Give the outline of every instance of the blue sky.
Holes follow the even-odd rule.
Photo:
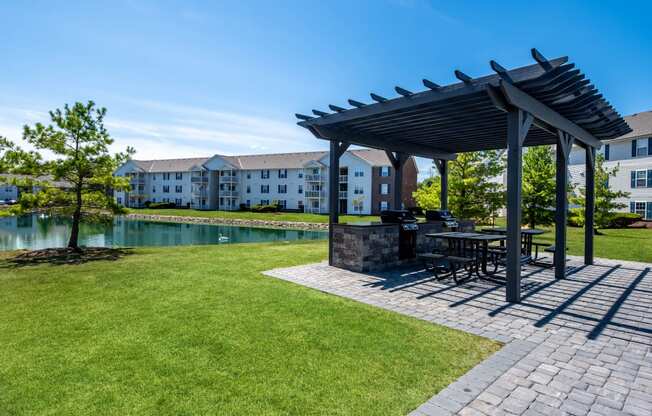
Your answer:
[[[119,150],[133,144],[139,158],[182,157],[222,154],[240,154],[323,149],[327,145],[295,125],[294,112],[309,113],[312,108],[325,109],[328,103],[345,105],[347,97],[369,102],[369,91],[392,97],[395,84],[418,91],[423,76],[442,84],[455,81],[452,70],[459,69],[472,76],[488,74],[490,58],[508,67],[532,63],[529,48],[536,47],[549,58],[568,55],[590,78],[623,115],[652,109],[652,4],[648,2],[587,1],[499,2],[445,2],[410,0],[338,1],[237,1],[227,2],[114,0],[109,2],[40,1],[3,2],[0,7],[3,28],[0,32],[0,134],[18,141],[22,124],[47,120],[47,111],[70,102],[92,99],[108,109],[107,124]],[[420,167],[426,174],[430,163],[420,160]]]

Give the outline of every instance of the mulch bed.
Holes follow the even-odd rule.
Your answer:
[[[41,264],[47,263],[52,264],[82,264],[90,261],[109,260],[117,260],[129,254],[132,250],[121,248],[91,247],[83,247],[79,250],[67,248],[52,248],[37,250],[25,251],[20,253],[13,257],[7,259],[7,262],[16,266],[23,266]]]

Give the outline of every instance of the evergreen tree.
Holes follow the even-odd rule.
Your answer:
[[[523,222],[531,228],[536,228],[537,225],[548,225],[554,223],[554,209],[556,201],[556,175],[555,158],[553,150],[551,146],[537,146],[528,148],[523,157],[522,208]]]

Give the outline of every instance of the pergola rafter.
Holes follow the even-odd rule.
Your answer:
[[[567,165],[571,145],[575,143],[585,148],[587,153],[587,195],[593,195],[593,178],[595,150],[601,147],[601,141],[611,139],[631,131],[628,125],[585,75],[564,57],[548,60],[535,48],[530,52],[536,64],[508,70],[493,59],[489,64],[495,74],[474,78],[456,69],[454,75],[460,82],[443,86],[424,78],[425,91],[415,92],[396,86],[398,97],[390,99],[371,93],[372,104],[349,99],[350,109],[329,104],[332,114],[313,109],[314,117],[298,114],[299,125],[308,129],[318,138],[331,141],[332,150],[337,154],[343,143],[388,150],[393,165],[398,168],[406,155],[415,155],[434,159],[442,177],[442,207],[447,205],[447,161],[454,159],[456,153],[472,151],[507,148],[508,160],[508,217],[507,298],[514,303],[520,301],[520,254],[517,250],[520,241],[521,163],[523,146],[557,145],[557,225],[555,263],[557,277],[563,277],[565,272],[565,240]],[[592,234],[587,231],[585,263],[592,263]],[[593,199],[587,198],[586,214],[592,216],[588,224],[592,225]],[[331,175],[330,192],[338,190],[338,175]],[[331,221],[337,221],[338,206],[331,203]],[[339,167],[339,159],[331,156],[332,167]],[[399,193],[394,201],[400,201]]]

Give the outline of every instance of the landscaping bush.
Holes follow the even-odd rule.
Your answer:
[[[624,228],[629,226],[642,219],[642,215],[635,213],[619,212],[614,214],[610,228]]]
[[[276,212],[280,211],[280,206],[277,204],[272,204],[264,205],[256,204],[258,205],[254,205],[251,209],[252,212],[258,212],[263,213]]]
[[[176,208],[176,204],[172,202],[162,202],[158,203],[150,203],[149,206],[145,205],[149,208],[152,209],[165,209]]]
[[[247,204],[243,203],[242,203],[240,204],[239,205],[239,210],[247,212],[247,211],[251,211],[251,209]]]

